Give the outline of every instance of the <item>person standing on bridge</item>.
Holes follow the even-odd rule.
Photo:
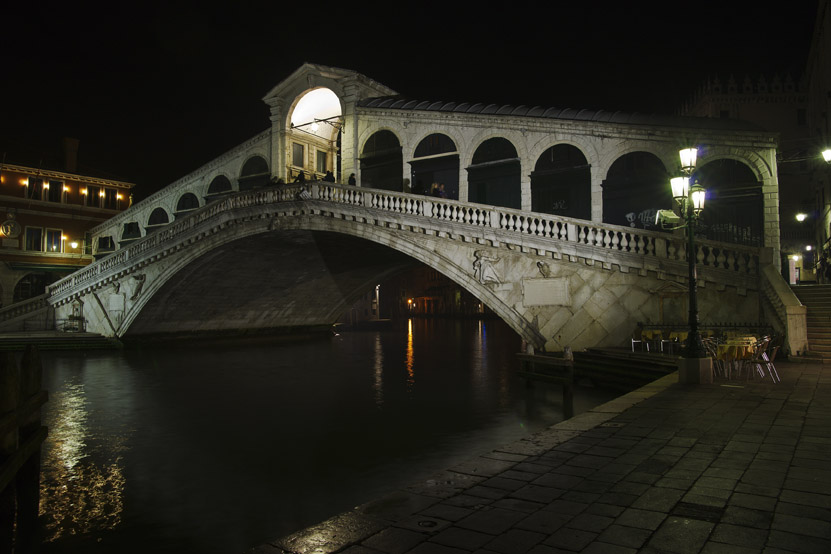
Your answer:
[[[357,185],[355,173],[351,173],[348,180],[348,185],[352,186],[356,186]]]
[[[335,178],[332,172],[333,171],[327,171],[325,175],[322,180],[328,182],[334,183],[335,182]]]
[[[301,170],[293,182],[296,183],[305,183],[306,180],[304,171]]]

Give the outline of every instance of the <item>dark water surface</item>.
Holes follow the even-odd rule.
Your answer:
[[[541,384],[530,390],[515,376],[520,340],[503,322],[413,320],[394,331],[348,333],[296,343],[217,345],[154,350],[73,354],[44,353],[44,383],[51,396],[43,415],[50,430],[43,456],[42,513],[47,529],[46,553],[85,552],[186,552],[238,554],[251,547],[315,523],[498,446],[517,440],[563,419],[560,388]],[[574,410],[576,414],[615,396],[613,392],[577,387]]]

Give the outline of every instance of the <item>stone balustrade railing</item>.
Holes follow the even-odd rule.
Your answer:
[[[673,262],[686,262],[687,242],[682,236],[509,209],[416,195],[318,182],[302,185],[269,187],[235,194],[212,203],[183,218],[174,221],[162,229],[59,281],[49,287],[49,295],[58,295],[93,284],[99,277],[116,269],[126,269],[145,253],[176,241],[204,222],[238,209],[299,201],[324,202],[333,207],[340,205],[373,210],[380,219],[386,213],[402,216],[417,216],[423,225],[432,220],[434,230],[440,231],[444,228],[473,227],[492,234],[502,241],[524,244],[531,240],[548,245],[551,250],[568,245],[600,252],[598,258],[603,259],[602,252],[625,254]],[[710,241],[698,241],[695,255],[700,266],[747,277],[758,276],[760,249]]]
[[[18,318],[42,309],[50,307],[47,299],[49,294],[43,294],[23,301],[17,302],[7,307],[0,309],[0,323]]]

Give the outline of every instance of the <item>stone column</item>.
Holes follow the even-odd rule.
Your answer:
[[[605,172],[600,168],[592,165],[590,169],[591,180],[590,184],[591,190],[591,221],[597,223],[602,223],[603,219],[603,206],[602,183]]]
[[[285,157],[285,143],[286,137],[285,126],[285,113],[282,99],[274,98],[270,107],[271,133],[271,158],[270,163],[272,176],[287,180]]]
[[[357,103],[359,99],[359,93],[357,84],[351,83],[344,86],[341,100],[343,108],[343,115],[344,125],[342,129],[341,144],[341,158],[342,182],[347,183],[350,173],[355,173],[358,183],[360,183],[359,152],[359,135],[357,109]]]

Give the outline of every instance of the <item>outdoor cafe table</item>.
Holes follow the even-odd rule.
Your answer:
[[[739,369],[742,360],[751,359],[754,355],[755,351],[756,337],[750,336],[742,336],[729,339],[724,343],[717,345],[717,359],[725,362],[725,366],[734,369]]]

